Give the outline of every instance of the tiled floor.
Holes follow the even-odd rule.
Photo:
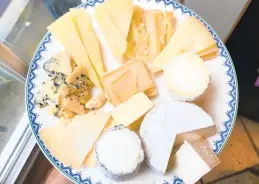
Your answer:
[[[221,164],[213,170],[210,173],[203,177],[201,183],[208,184],[259,184],[259,159],[258,155],[259,145],[259,124],[240,116],[238,116],[231,136],[226,146],[223,151],[219,156]]]

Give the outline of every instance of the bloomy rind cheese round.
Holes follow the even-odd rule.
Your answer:
[[[97,157],[97,160],[101,169],[105,176],[106,176],[114,180],[116,180],[121,181],[130,179],[135,175],[137,174],[144,160],[144,150],[142,146],[141,141],[137,134],[134,132],[128,129],[123,125],[117,125],[103,133],[100,137],[96,144],[95,148],[95,152]],[[139,160],[136,164],[136,166],[131,172],[127,172],[115,173],[109,170],[108,166],[103,163],[102,162],[100,159],[100,154],[98,148],[101,140],[104,135],[104,134],[108,133],[112,131],[123,130],[121,129],[126,129],[132,133],[132,136],[134,136],[138,142],[141,152],[141,156]]]

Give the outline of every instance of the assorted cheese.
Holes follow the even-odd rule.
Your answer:
[[[164,65],[176,56],[184,52],[189,52],[197,54],[205,51],[209,48],[217,49],[216,43],[211,34],[204,25],[204,24],[194,17],[187,16],[182,20],[177,28],[175,33],[166,46],[162,51],[155,59],[152,63],[150,67],[151,71],[153,72],[157,72],[162,70]],[[213,49],[212,52],[216,52]]]
[[[211,149],[208,144],[205,140],[198,140],[194,142],[185,142],[176,153],[172,158],[172,168],[173,173],[183,180],[185,184],[192,184],[197,183],[199,179],[210,171],[220,163],[219,159],[217,157],[213,151]]]
[[[49,113],[61,119],[55,124],[39,130],[40,137],[52,155],[64,164],[76,169],[85,166],[89,168],[96,167],[97,161],[106,176],[116,180],[122,180],[129,179],[137,173],[145,157],[147,165],[155,171],[164,175],[168,169],[184,180],[185,184],[194,183],[218,164],[219,160],[203,138],[210,137],[216,133],[216,127],[211,117],[199,107],[193,104],[184,102],[176,102],[153,104],[150,99],[156,97],[157,91],[155,84],[156,76],[151,75],[149,71],[156,72],[163,70],[163,78],[168,89],[178,101],[194,101],[204,93],[210,84],[210,74],[203,61],[211,59],[217,56],[218,50],[216,43],[210,33],[200,21],[193,17],[185,17],[177,27],[173,11],[145,10],[138,6],[134,6],[132,0],[109,0],[95,7],[92,18],[84,8],[72,9],[49,26],[48,29],[57,40],[63,45],[65,49],[45,62],[43,68],[51,79],[43,83],[35,99],[35,104],[41,108],[48,106]],[[103,55],[96,28],[101,31],[113,56],[121,65],[109,72],[102,61]],[[99,94],[92,97],[91,92],[94,87],[99,88]],[[106,111],[106,99],[111,103],[110,112],[104,112],[103,107]],[[95,19],[97,24],[93,26],[91,19]],[[176,146],[181,146],[179,150],[174,154]]]
[[[97,157],[98,162],[101,168],[105,175],[113,179],[118,180],[124,180],[130,178],[137,173],[144,159],[144,151],[141,144],[141,141],[137,134],[121,125],[119,125],[103,133],[103,134],[100,138],[96,144],[95,150]]]
[[[183,53],[173,58],[172,60],[165,64],[163,72],[163,76],[166,84],[171,93],[175,97],[180,101],[193,101],[197,99],[205,92],[209,85],[210,81],[210,74],[206,66],[201,58],[197,55],[189,53]]]
[[[159,172],[165,174],[167,167],[173,147],[181,145],[183,140],[194,141],[203,137],[211,136],[216,133],[216,127],[211,117],[206,113],[199,107],[193,104],[184,102],[175,102],[171,103],[165,103],[157,105],[147,113],[141,125],[139,132],[142,140],[146,155],[146,161],[149,166],[155,170]]]

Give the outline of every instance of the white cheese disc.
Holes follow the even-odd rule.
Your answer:
[[[174,102],[172,103],[166,103],[160,104],[156,106],[147,113],[141,125],[140,130],[140,136],[142,140],[145,152],[146,158],[146,163],[154,170],[160,173],[165,174],[172,150],[173,146],[180,145],[183,140],[193,141],[198,139],[202,137],[207,137],[213,135],[216,131],[216,127],[211,117],[206,113],[199,107],[193,104],[185,102]]]
[[[138,172],[140,166],[144,159],[144,152],[142,148],[141,142],[139,138],[136,133],[126,128],[122,125],[113,127],[115,128],[107,131],[101,136],[96,145],[95,150],[97,157],[98,162],[103,171],[106,176],[116,180],[123,180],[127,179],[131,177]]]
[[[189,53],[183,53],[173,59],[164,66],[164,71],[163,75],[167,86],[172,94],[177,97],[181,101],[193,101],[200,97],[207,89],[210,82],[210,74],[202,59],[197,55]]]

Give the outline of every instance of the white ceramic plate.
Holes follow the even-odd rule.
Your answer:
[[[212,79],[211,84],[203,100],[199,102],[199,105],[207,112],[211,115],[217,126],[218,132],[215,136],[208,138],[208,142],[216,154],[219,154],[227,141],[234,125],[237,111],[238,99],[238,88],[235,70],[230,56],[223,43],[209,25],[200,17],[195,13],[187,8],[171,0],[156,0],[158,1],[141,0],[134,2],[146,9],[150,9],[173,10],[178,22],[186,15],[194,16],[202,21],[216,40],[219,51],[217,58],[205,62],[211,73]],[[45,110],[40,109],[33,105],[36,92],[38,91],[41,84],[49,78],[43,69],[43,65],[45,61],[63,49],[64,49],[53,37],[50,33],[47,33],[42,40],[37,49],[31,63],[28,75],[26,90],[26,97],[27,109],[31,127],[33,132],[42,151],[52,164],[67,177],[77,183],[90,184],[104,184],[117,183],[107,178],[100,172],[98,168],[89,169],[87,168],[82,168],[79,170],[75,170],[69,166],[63,164],[52,155],[45,146],[39,135],[39,130],[56,122],[56,119],[48,114]],[[181,179],[174,175],[173,171],[169,171],[166,175],[160,175],[153,172],[150,169],[143,167],[139,174],[131,180],[122,182],[119,183],[136,184],[180,184],[185,182]],[[156,103],[170,101],[174,101],[169,94],[160,76],[155,80],[158,90],[159,96],[153,100]],[[118,67],[111,57],[111,54],[99,30],[96,30],[98,36],[100,36],[101,44],[104,48],[105,52],[105,63],[108,67],[109,70]],[[93,7],[99,4],[103,0],[94,0],[80,6],[86,8],[91,14],[93,11]]]

